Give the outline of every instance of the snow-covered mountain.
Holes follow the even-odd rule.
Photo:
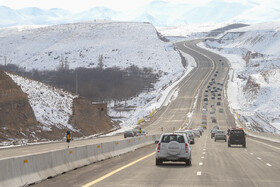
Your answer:
[[[155,0],[144,6],[137,9],[123,12],[117,11],[104,7],[89,7],[89,9],[85,11],[77,13],[71,13],[66,10],[54,8],[55,9],[43,10],[33,7],[15,10],[0,5],[0,27],[5,27],[19,25],[32,25],[36,24],[43,25],[49,25],[65,23],[71,23],[85,21],[91,21],[97,19],[105,20],[128,21],[132,21],[149,22],[158,27],[173,26],[187,24],[201,24],[212,23],[233,22],[256,23],[280,20],[280,13],[279,15],[280,6],[279,1],[275,0],[261,1],[254,2],[249,0],[234,2],[223,0],[218,0],[206,1],[205,4],[197,4],[177,3],[158,0]]]
[[[265,132],[276,133],[280,133],[280,100],[279,91],[280,85],[279,81],[280,75],[280,54],[279,50],[280,36],[280,22],[274,22],[270,23],[266,23],[258,24],[237,29],[231,30],[218,36],[216,40],[207,40],[203,45],[228,58],[231,64],[230,77],[228,85],[228,98],[230,102],[230,106],[239,114],[247,124],[249,128],[256,129],[260,129]],[[258,128],[253,126],[258,123]]]

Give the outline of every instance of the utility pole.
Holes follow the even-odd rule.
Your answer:
[[[78,78],[77,67],[76,70],[76,95],[78,95]]]
[[[76,95],[78,95],[78,72],[77,68],[78,70],[77,65],[77,60],[76,63],[76,70],[75,68],[76,74]]]

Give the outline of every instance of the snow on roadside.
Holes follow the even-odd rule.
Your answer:
[[[23,92],[27,93],[30,104],[33,110],[37,120],[42,124],[42,131],[51,131],[52,126],[59,128],[65,127],[73,131],[78,131],[68,123],[69,119],[72,114],[72,110],[73,100],[76,96],[69,93],[53,87],[44,84],[40,82],[24,78],[13,74],[7,73],[13,80],[16,83],[20,86]]]
[[[279,91],[280,85],[279,81],[280,75],[280,55],[279,51],[280,33],[280,22],[274,22],[254,25],[242,28],[231,30],[219,36],[214,40],[208,40],[204,43],[198,45],[226,57],[230,62],[231,67],[230,72],[230,77],[227,90],[230,107],[237,111],[240,115],[244,116],[244,121],[247,122],[247,127],[253,130],[278,134],[280,133],[280,100]],[[257,127],[253,125],[257,123]]]

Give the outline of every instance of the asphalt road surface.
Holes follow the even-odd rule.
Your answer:
[[[66,173],[34,185],[39,187],[52,186],[143,186],[235,186],[241,187],[256,186],[280,186],[280,144],[251,137],[247,137],[247,149],[240,146],[233,146],[229,148],[226,141],[214,141],[210,136],[211,127],[216,124],[211,122],[208,110],[207,115],[208,125],[202,136],[195,139],[195,144],[191,145],[192,149],[192,166],[187,166],[183,163],[177,163],[167,162],[160,166],[155,166],[155,144],[144,147],[132,152],[113,158],[92,164]],[[167,107],[163,107],[150,122],[145,125],[144,129],[151,133],[160,133],[163,127],[164,132],[171,132],[185,126],[194,128],[201,123],[201,113],[205,89],[217,70],[216,82],[224,83],[222,94],[221,106],[217,106],[217,98],[209,100],[208,106],[213,104],[218,108],[223,108],[224,112],[221,113],[216,111],[215,116],[220,129],[226,130],[230,127],[235,127],[234,119],[228,108],[223,92],[226,85],[227,76],[229,67],[226,60],[223,57],[200,48],[195,45],[198,41],[177,43],[177,46],[180,50],[189,54],[197,61],[198,65],[190,74],[186,79],[181,82],[179,86],[180,91],[178,97],[171,103]],[[195,107],[192,124],[185,124],[188,120],[186,116]],[[195,106],[195,96],[197,96],[197,101]]]

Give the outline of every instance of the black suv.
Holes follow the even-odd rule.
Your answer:
[[[231,147],[232,144],[243,145],[241,146],[246,147],[246,134],[243,129],[231,129],[228,133],[229,137],[228,138],[228,147]]]

